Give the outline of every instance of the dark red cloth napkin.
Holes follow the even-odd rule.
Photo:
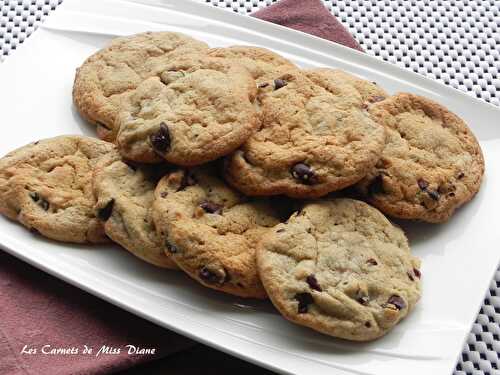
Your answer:
[[[0,253],[0,375],[90,375],[107,374],[121,370],[183,350],[195,343],[172,332],[145,321],[54,278],[24,263],[5,253]],[[311,34],[363,51],[358,43],[329,11],[325,8],[320,0],[283,0],[252,15],[255,17]],[[128,355],[126,345],[156,349],[156,355]],[[72,347],[79,350],[79,354],[53,355],[41,353],[52,349]],[[93,355],[81,354],[85,344],[93,349]],[[94,355],[104,346],[108,346],[108,354]],[[120,349],[120,354],[112,354],[113,349]]]

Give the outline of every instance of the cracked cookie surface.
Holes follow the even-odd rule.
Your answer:
[[[146,79],[160,74],[173,57],[187,53],[208,50],[208,45],[183,34],[171,32],[147,32],[130,36],[113,39],[109,45],[89,57],[76,72],[73,90],[73,100],[81,115],[87,120],[97,126],[97,131],[100,138],[109,141],[114,141],[118,131],[116,124],[116,118],[121,109],[128,94]]]
[[[241,66],[223,59],[201,55],[188,55],[176,59],[167,64],[164,71],[159,77],[151,78],[143,82],[128,98],[127,110],[121,113],[119,121],[120,130],[117,139],[118,148],[125,158],[132,160],[151,163],[163,160],[179,165],[191,166],[211,161],[234,150],[246,140],[259,124],[259,118],[252,102],[256,92],[255,82],[247,71]]]
[[[164,246],[155,229],[151,214],[154,197],[154,190],[159,180],[167,171],[167,166],[134,165],[125,163],[118,152],[114,151],[100,160],[96,167],[93,182],[94,190],[97,201],[95,207],[96,215],[103,223],[105,232],[110,239],[119,244],[133,254],[143,260],[157,266],[172,269],[178,268],[164,250]]]
[[[92,174],[96,164],[101,157],[115,150],[113,144],[93,138],[82,136],[61,136],[32,143],[11,152],[0,159],[0,212],[6,216],[21,223],[28,228],[52,239],[65,242],[88,243],[108,242],[101,223],[94,214],[95,199],[92,188]]]
[[[399,218],[414,219],[437,223],[446,221],[456,209],[473,198],[479,190],[485,166],[481,149],[475,137],[464,121],[444,107],[428,99],[413,94],[401,93],[373,105],[370,109],[371,116],[387,128],[387,142],[381,158],[375,167],[357,186],[369,202],[385,213]]]
[[[248,195],[271,195],[282,194],[296,198],[311,198],[318,197],[353,184],[362,179],[376,163],[384,147],[385,137],[384,128],[370,119],[361,96],[351,85],[329,87],[326,83],[318,84],[307,77],[307,72],[289,72],[270,82],[266,85],[261,84],[258,96],[258,101],[261,109],[262,125],[240,148],[227,158],[225,166],[225,177],[235,187]]]
[[[246,68],[254,79],[258,84],[262,82],[276,77],[290,70],[298,70],[297,66],[290,61],[274,52],[265,48],[248,46],[232,46],[224,48],[213,48],[208,50],[207,55],[215,57],[219,57],[233,60],[242,65]]]
[[[368,107],[369,105],[383,100],[389,96],[389,94],[375,82],[368,81],[339,69],[323,68],[307,69],[305,72],[308,78],[329,91],[335,92],[336,88],[340,86],[349,85],[359,94],[363,103],[363,107]]]
[[[329,335],[350,340],[365,341],[377,338],[385,334],[412,310],[420,297],[420,261],[410,254],[409,244],[402,230],[394,226],[376,209],[363,202],[349,199],[335,199],[315,202],[308,204],[285,223],[279,224],[264,236],[257,249],[257,265],[262,282],[271,300],[282,315],[291,321]]]
[[[155,192],[155,200],[153,214],[157,230],[167,245],[166,249],[178,266],[194,279],[208,287],[242,297],[266,298],[266,294],[258,277],[255,261],[255,247],[257,242],[267,230],[280,222],[280,212],[276,205],[270,205],[268,201],[250,201],[226,185],[216,174],[212,166],[205,166],[186,171],[177,171],[163,178],[159,183]]]

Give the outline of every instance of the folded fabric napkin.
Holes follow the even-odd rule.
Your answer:
[[[111,373],[178,352],[194,345],[194,342],[165,329],[156,326],[90,295],[26,264],[5,253],[0,254],[0,375],[94,375]],[[284,0],[254,13],[254,17],[305,32],[362,51],[361,47],[335,17],[325,8],[320,0]],[[129,355],[127,345],[132,345],[138,348],[156,348],[154,355]],[[41,353],[57,348],[68,349],[69,354],[55,355]],[[82,354],[86,346],[93,349],[93,355]],[[71,348],[79,349],[77,354],[71,354]],[[116,354],[116,349],[120,349],[120,354]],[[99,356],[94,355],[103,350]],[[193,357],[190,362],[197,361]]]

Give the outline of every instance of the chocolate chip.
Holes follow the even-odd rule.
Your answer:
[[[419,187],[422,191],[426,190],[429,185],[429,184],[426,180],[422,179],[418,179],[417,182],[417,183]]]
[[[170,148],[171,140],[169,130],[166,124],[162,122],[158,131],[150,136],[150,141],[153,148],[156,152],[162,153],[166,153]]]
[[[364,325],[366,326],[364,327],[371,328],[371,324],[368,320],[367,323],[366,321]]]
[[[356,300],[357,300],[357,302],[364,306],[368,305],[369,301],[369,298],[366,296],[358,296]]]
[[[371,258],[367,260],[366,263],[367,263],[374,266],[378,265],[378,263],[375,259]]]
[[[32,144],[37,145],[38,145],[40,141],[36,141]]]
[[[414,281],[414,278],[411,272],[409,271],[408,270],[407,274],[410,280],[413,281]]]
[[[378,85],[376,81],[371,81],[372,84],[377,85]]]
[[[432,191],[427,191],[427,193],[433,200],[438,201],[440,197],[439,193],[436,191],[434,191],[430,190]]]
[[[405,302],[400,296],[396,295],[392,295],[388,300],[387,303],[393,305],[399,310],[401,310],[405,308],[406,307],[406,303]]]
[[[280,233],[285,232],[285,229],[281,228],[282,229],[278,229],[276,232],[276,233]]]
[[[284,80],[280,79],[275,79],[274,82],[274,89],[277,90],[281,88],[286,86],[287,84],[288,83]]]
[[[200,206],[205,212],[212,214],[221,214],[222,208],[222,206],[210,201],[205,201],[201,203]]]
[[[447,195],[450,197],[455,197],[455,193],[453,192],[451,192]]]
[[[165,246],[168,252],[172,254],[178,253],[178,249],[175,245],[171,244],[168,240],[166,241],[165,242]]]
[[[294,298],[298,301],[298,313],[300,314],[309,312],[308,311],[308,305],[312,304],[314,301],[312,296],[310,293],[304,292],[306,293],[300,293],[296,294]]]
[[[383,184],[383,175],[379,174],[372,180],[368,186],[367,191],[368,189],[368,194],[372,196],[378,194],[384,193]]]
[[[160,193],[161,198],[166,198],[168,196],[168,192],[166,191],[164,191]]]
[[[208,284],[222,284],[224,283],[226,278],[225,277],[221,277],[214,272],[210,270],[206,267],[204,267],[200,270],[199,275],[200,279],[201,279]]]
[[[111,199],[105,206],[99,209],[97,215],[99,219],[103,221],[107,221],[109,218],[111,216],[115,201],[114,199]]]
[[[259,84],[259,86],[257,87],[261,88],[265,88],[269,86],[269,83],[267,82],[266,82]]]
[[[292,167],[291,172],[292,176],[297,180],[304,184],[312,184],[316,182],[315,174],[311,167],[306,164],[302,163],[297,163]]]
[[[319,284],[314,274],[311,275],[307,276],[306,281],[311,289],[313,289],[320,292],[322,291],[322,289]]]
[[[46,200],[42,198],[40,198],[39,202],[38,200],[38,204],[43,210],[47,211],[49,208],[49,202]]]
[[[177,190],[177,191],[181,191],[185,189],[186,187],[195,185],[197,181],[196,180],[194,176],[189,171],[185,171],[185,172],[183,175],[183,177],[180,186]]]
[[[461,179],[465,176],[463,172],[462,172],[458,174],[457,179]]]
[[[421,274],[420,270],[419,270],[415,268],[413,270],[415,276],[420,279],[421,278]]]
[[[40,197],[38,193],[36,192],[30,192],[29,195],[34,202],[35,202],[39,201]]]

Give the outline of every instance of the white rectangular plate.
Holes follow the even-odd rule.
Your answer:
[[[0,244],[8,252],[64,280],[160,325],[250,361],[284,373],[311,374],[447,374],[451,372],[499,260],[500,237],[496,218],[499,207],[500,165],[500,110],[457,91],[359,52],[282,27],[185,0],[146,0],[140,1],[106,0],[65,0],[55,14],[0,67],[0,102],[2,126],[1,154],[34,140],[64,134],[94,134],[94,129],[81,120],[72,105],[71,92],[75,69],[91,54],[115,36],[150,30],[167,30],[184,32],[215,46],[247,44],[271,48],[304,67],[321,66],[338,67],[377,82],[391,92],[406,91],[424,95],[445,105],[467,121],[479,139],[486,158],[487,172],[481,191],[473,201],[457,213],[449,223],[441,225],[404,224],[414,252],[423,260],[423,297],[416,310],[387,336],[375,342],[358,344],[336,340],[291,324],[279,316],[269,303],[241,300],[202,288],[180,273],[164,271],[145,264],[125,252],[111,246],[94,248],[56,243],[33,236],[21,226],[0,218]]]

